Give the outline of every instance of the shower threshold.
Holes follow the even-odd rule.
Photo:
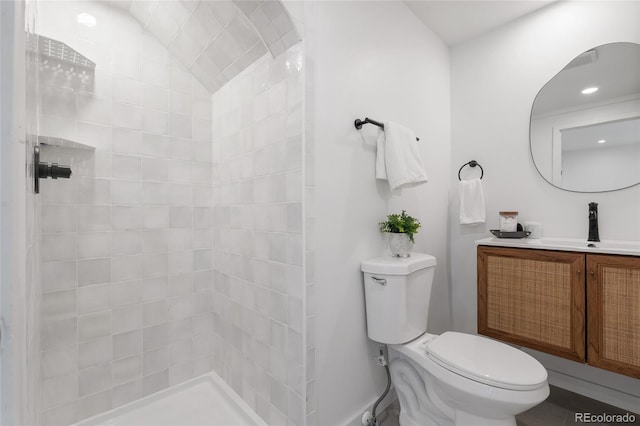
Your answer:
[[[265,422],[217,375],[212,372],[164,390],[163,390],[109,411],[84,420],[74,426],[173,426],[177,425],[242,426],[266,426]]]

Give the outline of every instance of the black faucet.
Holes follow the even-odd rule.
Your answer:
[[[598,203],[592,202],[589,205],[589,226],[588,241],[596,242],[600,242],[598,226]]]

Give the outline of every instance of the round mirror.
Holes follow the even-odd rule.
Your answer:
[[[565,190],[580,192],[602,192],[626,188],[640,183],[640,44],[622,42],[603,45],[580,54],[567,65],[540,90],[533,103],[530,122],[530,147],[533,160],[538,171],[552,185]]]

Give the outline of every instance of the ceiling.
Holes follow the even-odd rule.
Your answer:
[[[294,25],[285,8],[280,0],[124,0],[116,0],[112,3],[138,20],[142,27],[157,38],[212,94],[268,51],[275,57],[284,52],[300,40]],[[90,6],[90,1],[80,1],[78,7],[82,8]]]
[[[464,42],[554,2],[556,0],[500,0],[496,1],[472,0],[443,0],[439,1],[411,0],[403,0],[414,13],[450,47]]]

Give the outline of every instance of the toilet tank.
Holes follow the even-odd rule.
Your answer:
[[[418,253],[412,253],[409,258],[401,258],[386,256],[363,261],[360,266],[364,276],[365,300],[368,337],[375,341],[387,344],[401,344],[412,340],[426,332],[430,299],[436,260],[434,256]]]

